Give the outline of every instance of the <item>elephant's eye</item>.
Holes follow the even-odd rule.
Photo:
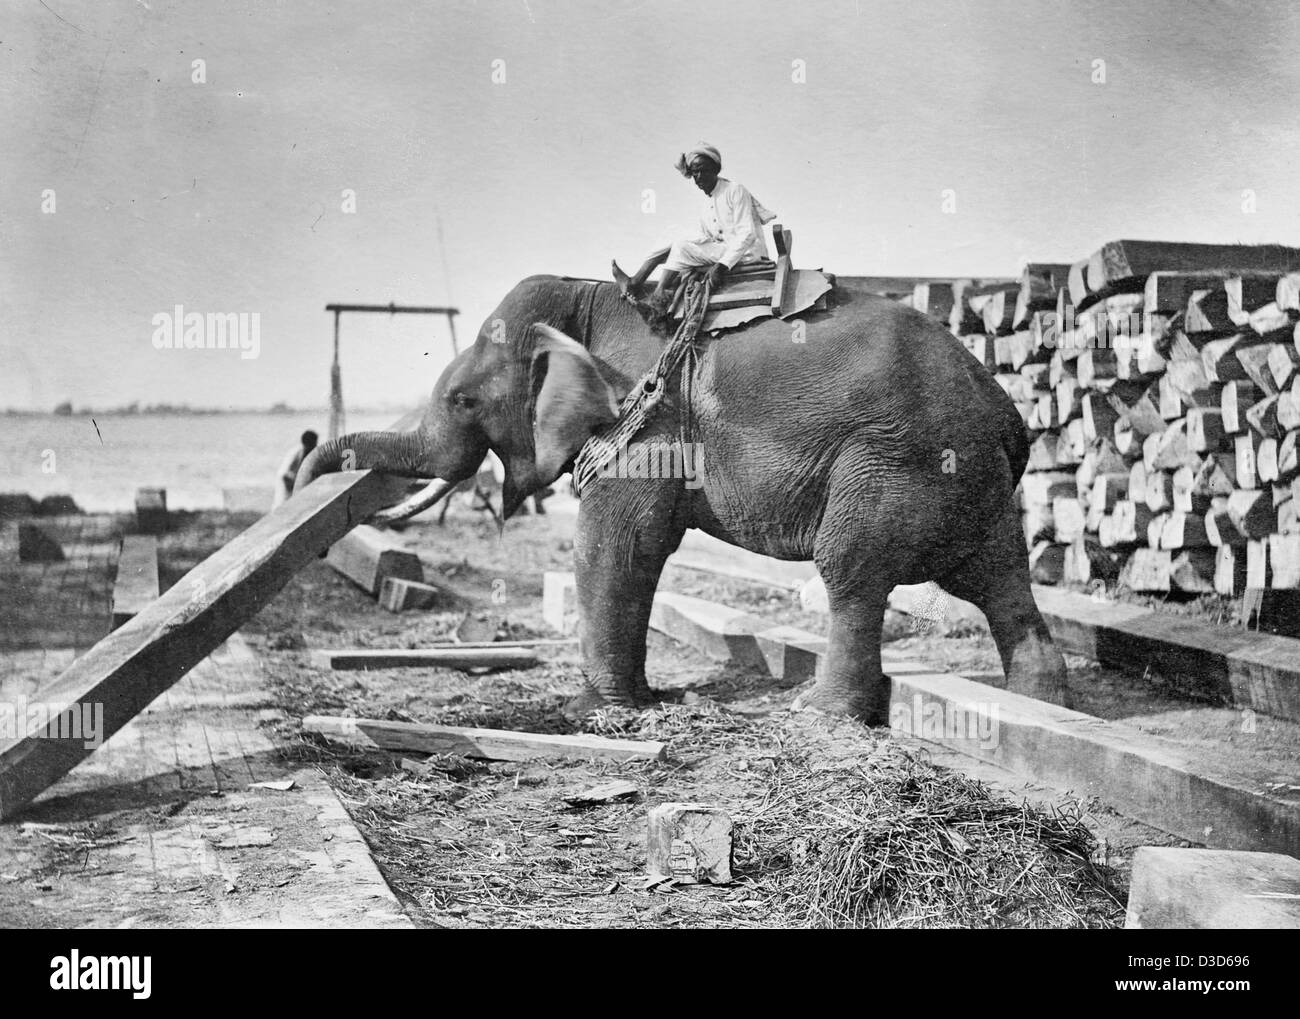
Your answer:
[[[479,402],[474,398],[462,392],[457,392],[452,399],[456,406],[464,408],[473,408]]]

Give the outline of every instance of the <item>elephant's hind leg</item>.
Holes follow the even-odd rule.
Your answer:
[[[793,710],[810,710],[829,714],[850,716],[872,726],[887,724],[890,694],[889,682],[882,673],[880,663],[881,634],[887,594],[873,589],[858,593],[831,594],[829,588],[831,617],[827,661],[813,688],[797,697]]]
[[[815,560],[828,592],[830,615],[828,660],[813,689],[800,696],[793,707],[855,717],[869,725],[888,725],[890,683],[882,674],[880,654],[884,614],[890,590],[913,572],[920,552],[916,510],[904,493],[910,492],[903,467],[863,475],[852,467],[863,460],[850,458],[837,471],[816,540]]]
[[[1070,707],[1071,700],[1064,660],[1055,645],[1032,595],[1025,544],[1018,514],[1009,500],[982,546],[949,575],[936,578],[941,587],[956,597],[972,602],[985,614],[1000,655],[1010,691]]]

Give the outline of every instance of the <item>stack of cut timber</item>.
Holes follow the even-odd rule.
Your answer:
[[[1241,593],[1247,588],[1300,588],[1300,249],[1119,241],[1072,265],[1030,264],[1018,285],[955,286],[947,323],[1014,401],[1028,430],[1031,454],[1019,495],[1033,578],[1040,583],[1120,580],[1134,590]]]

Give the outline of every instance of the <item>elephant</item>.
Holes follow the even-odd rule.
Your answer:
[[[646,635],[660,572],[689,527],[775,559],[814,561],[826,585],[830,618],[826,660],[792,707],[887,725],[890,689],[879,658],[886,600],[893,586],[930,581],[979,607],[987,617],[1011,691],[1068,704],[1066,668],[1031,594],[1026,545],[1013,496],[1028,458],[1028,436],[1011,399],[950,332],[922,313],[870,291],[868,280],[840,277],[831,304],[794,322],[770,317],[736,331],[701,338],[694,371],[664,380],[657,405],[634,440],[645,445],[691,442],[700,476],[683,471],[602,471],[581,493],[574,545],[584,689],[565,708],[573,718],[607,704],[643,706],[657,699],[646,680]],[[613,283],[538,274],[517,283],[437,381],[417,429],[409,432],[360,432],[320,444],[302,464],[295,490],[342,465],[431,480],[423,491],[371,518],[390,521],[419,512],[476,472],[489,448],[503,463],[502,510],[507,520],[527,498],[571,469],[582,446],[616,420],[622,400],[656,362],[669,337]]]

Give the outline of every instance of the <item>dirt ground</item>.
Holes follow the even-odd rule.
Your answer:
[[[778,874],[766,873],[758,857],[739,861],[741,881],[734,889],[643,888],[647,803],[694,798],[725,804],[742,825],[771,792],[775,763],[796,748],[824,760],[868,756],[886,736],[851,723],[831,725],[784,713],[795,693],[750,670],[715,663],[657,633],[650,632],[648,679],[676,709],[655,728],[669,731],[672,765],[566,762],[478,765],[450,759],[421,769],[395,755],[350,753],[298,732],[291,720],[280,734],[293,755],[319,762],[360,826],[389,882],[418,923],[444,925],[653,926],[785,926],[808,921],[790,909]],[[321,562],[306,569],[243,632],[262,657],[273,688],[289,720],[317,713],[549,732],[573,732],[560,707],[582,684],[577,647],[547,648],[543,668],[476,677],[434,668],[324,673],[310,663],[313,648],[412,647],[450,638],[462,613],[432,611],[389,615]],[[543,572],[571,569],[570,522],[554,516],[518,518],[499,536],[491,521],[454,511],[444,527],[421,521],[400,534],[430,568],[483,596],[482,620],[514,638],[553,637],[540,618]],[[975,770],[1001,794],[1052,809],[1079,807],[1100,843],[1096,859],[1113,867],[1120,898],[1130,851],[1139,844],[1178,844],[1177,840],[1120,816],[1097,802],[1076,804],[1071,798],[936,749],[935,762]],[[763,616],[824,633],[825,617],[802,612],[787,594],[682,568],[669,568],[660,587],[713,599]],[[986,635],[916,635],[905,616],[893,616],[887,625],[895,646],[940,667],[1000,676],[995,648]],[[1185,706],[1158,693],[1138,696],[1118,677],[1109,677],[1094,699],[1109,703],[1111,717]],[[571,808],[563,797],[616,777],[631,779],[640,789],[635,801]],[[1120,921],[1117,904],[1091,917],[1088,925],[1106,926]],[[1079,661],[1073,669],[1094,679],[1099,670]]]
[[[863,762],[906,740],[856,725],[793,716],[784,711],[796,692],[750,670],[713,662],[657,633],[649,634],[648,681],[663,693],[667,708],[637,716],[613,711],[594,719],[595,732],[668,741],[670,756],[664,764],[559,761],[488,765],[454,758],[403,761],[400,755],[358,752],[299,732],[306,714],[332,714],[545,732],[572,732],[560,708],[582,683],[577,647],[546,647],[542,668],[475,676],[436,668],[327,673],[311,664],[317,648],[414,647],[449,639],[464,613],[450,609],[390,614],[320,561],[307,566],[242,632],[261,666],[275,710],[262,723],[287,767],[317,767],[344,802],[384,875],[414,922],[428,926],[795,926],[828,921],[810,914],[790,886],[798,836],[760,839],[758,833],[775,827],[784,784],[839,767],[856,775]],[[554,515],[513,519],[501,535],[486,517],[455,508],[444,527],[422,519],[398,535],[426,565],[480,596],[476,621],[511,638],[553,637],[540,618],[543,572],[571,569],[571,518]],[[942,749],[909,744],[938,763],[974,775],[1001,797],[1052,811],[1076,811],[1098,842],[1089,862],[1106,872],[1110,896],[1095,894],[1084,910],[1034,916],[1039,925],[1108,927],[1121,922],[1129,857],[1139,844],[1186,844],[1120,815],[1096,800],[1084,802]],[[1071,686],[1084,697],[1081,710],[1212,745],[1234,741],[1263,760],[1283,759],[1296,744],[1294,728],[1262,717],[1248,739],[1240,734],[1238,712],[1205,710],[1150,684],[1070,658]],[[645,885],[646,807],[667,800],[703,800],[724,805],[737,822],[737,883],[725,888]],[[917,633],[909,617],[891,614],[885,625],[890,647],[939,668],[998,685],[1002,680],[995,648],[986,633]],[[718,601],[766,618],[824,633],[825,617],[802,611],[787,592],[677,567],[667,569],[660,587]],[[248,518],[206,513],[184,520],[159,549],[162,583],[166,587],[249,523]],[[67,665],[69,634],[51,644],[46,649],[6,654],[6,664],[43,683]],[[633,798],[576,808],[564,798],[615,777],[631,780],[639,790]],[[85,604],[111,571],[87,556]],[[1015,926],[1019,918],[991,906],[982,923]],[[944,925],[944,915],[900,917],[900,925]],[[47,595],[61,583],[23,565],[42,584]]]

